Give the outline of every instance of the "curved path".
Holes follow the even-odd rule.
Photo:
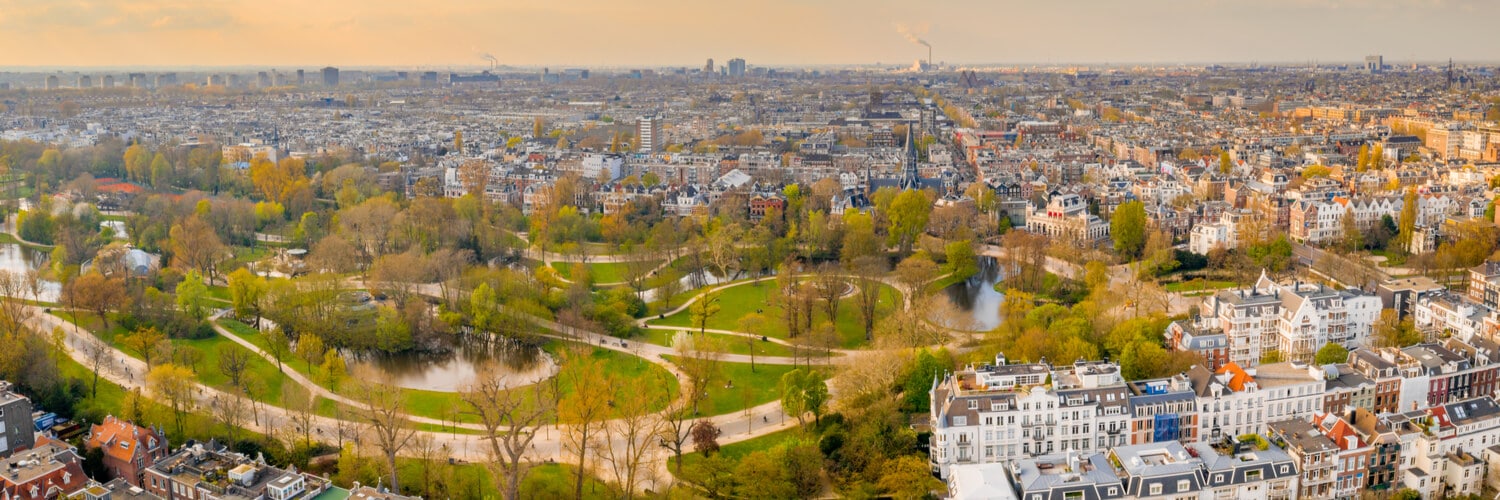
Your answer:
[[[730,414],[703,417],[725,431],[720,443],[731,443],[788,428],[796,423],[780,411],[779,402],[771,402]],[[93,334],[48,313],[39,307],[29,307],[31,317],[26,321],[36,331],[49,331],[59,327],[65,334],[64,348],[68,355],[87,369],[90,365],[85,350],[86,343],[99,341]],[[99,372],[99,376],[128,390],[137,389],[149,394],[145,384],[146,365],[143,361],[129,356],[116,348],[110,347],[110,359]],[[417,431],[432,437],[437,445],[448,447],[453,457],[473,461],[488,460],[488,446],[479,435],[448,432]],[[258,415],[248,416],[241,426],[249,430],[270,435],[297,428],[293,412],[271,404],[258,404]],[[528,455],[529,459],[539,462],[550,460],[567,462],[568,458],[562,447],[563,432],[567,426],[550,425],[538,428],[539,435],[534,442],[534,452]],[[314,441],[333,442],[340,427],[348,428],[352,420],[343,424],[332,418],[314,415],[312,419]],[[201,409],[211,408],[217,401],[233,398],[222,391],[195,382],[197,407]],[[359,435],[345,433],[345,440],[359,442]],[[408,448],[403,454],[416,452]],[[448,421],[438,424],[452,426]],[[303,378],[298,383],[308,382]]]

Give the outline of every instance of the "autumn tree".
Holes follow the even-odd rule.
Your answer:
[[[126,299],[126,293],[123,280],[117,277],[111,278],[103,275],[96,271],[91,271],[75,278],[66,283],[63,290],[63,297],[64,301],[75,306],[95,313],[101,320],[105,329],[109,328],[109,322],[108,311],[112,308],[120,307]]]
[[[1398,223],[1398,231],[1393,244],[1399,252],[1409,253],[1414,235],[1418,214],[1419,197],[1414,188],[1408,188],[1405,194]]]
[[[217,266],[225,257],[225,248],[212,226],[195,214],[170,228],[170,248],[174,263],[184,269],[196,270],[210,280],[214,279]]]
[[[172,412],[174,424],[179,436],[184,435],[184,425],[186,417],[195,407],[195,386],[193,373],[187,368],[170,364],[162,364],[151,369],[146,378],[148,387],[158,400],[165,402]]]
[[[719,450],[720,446],[717,440],[723,432],[709,420],[705,419],[697,422],[690,431],[694,448],[698,452],[706,457]]]
[[[153,359],[157,353],[161,351],[163,345],[167,344],[166,336],[155,328],[147,327],[140,328],[129,334],[120,337],[116,340],[120,345],[137,353],[146,364],[149,369],[153,364]]]
[[[698,299],[689,307],[692,324],[699,328],[700,335],[705,333],[707,323],[720,311],[720,307],[718,303],[720,298],[720,292],[713,290],[708,290],[698,297]]]
[[[605,371],[602,361],[590,355],[588,351],[568,351],[563,362],[564,369],[558,376],[573,389],[559,401],[558,420],[569,423],[563,441],[563,448],[577,458],[575,473],[574,498],[582,498],[584,481],[590,454],[596,450],[596,439],[601,427],[611,411],[609,406],[614,394],[615,381],[613,376]]]

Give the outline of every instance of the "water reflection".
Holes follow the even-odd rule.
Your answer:
[[[368,366],[390,375],[395,384],[404,388],[445,392],[459,392],[473,381],[480,367],[491,362],[512,387],[532,384],[547,379],[556,373],[557,367],[551,356],[535,345],[510,343],[502,340],[493,342],[471,341],[456,341],[451,345],[435,351],[411,351],[398,354],[367,354],[356,360],[354,364]]]
[[[995,286],[1002,278],[1001,267],[995,258],[981,255],[978,259],[979,272],[964,281],[949,286],[936,296],[941,302],[935,309],[930,319],[940,324],[951,328],[975,331],[987,331],[999,327],[1001,320],[1000,308],[1004,298],[1003,294],[995,290]]]

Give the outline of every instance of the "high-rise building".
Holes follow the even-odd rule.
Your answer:
[[[92,87],[92,80],[91,76],[87,75],[80,75],[77,79],[76,86],[80,89],[84,89]]]
[[[297,69],[296,72],[296,84],[300,86],[305,84],[305,75],[303,69]]]
[[[265,71],[261,71],[257,73],[257,85],[263,88],[272,86],[272,81],[270,73]]]
[[[705,67],[704,72],[711,74],[714,72],[714,61],[712,58],[708,58]]]
[[[727,64],[728,76],[733,77],[743,77],[746,73],[746,63],[744,59],[740,58],[733,58]]]
[[[1365,68],[1368,73],[1375,74],[1381,73],[1384,67],[1383,60],[1383,56],[1379,55],[1373,55],[1365,57]]]
[[[176,85],[178,82],[178,78],[176,73],[162,73],[155,76],[155,86],[158,88],[166,87]]]
[[[661,130],[662,117],[658,116],[643,116],[637,120],[636,127],[636,136],[639,140],[639,145],[638,152],[643,153],[651,153],[659,151],[664,142]]]
[[[321,70],[324,85],[331,87],[339,85],[339,69],[334,67],[326,67]]]
[[[45,83],[44,85],[46,90],[54,90],[60,87],[60,80],[58,76],[54,75],[48,75],[45,79]]]
[[[113,88],[115,84],[114,76],[110,75],[105,75],[102,80],[102,88]]]
[[[146,84],[146,75],[143,73],[128,73],[128,78],[129,86],[135,88],[143,88]]]

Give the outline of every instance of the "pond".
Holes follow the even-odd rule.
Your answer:
[[[0,271],[5,271],[24,276],[29,270],[36,269],[45,270],[50,261],[50,254],[46,252],[27,248],[15,243],[0,243]],[[60,296],[61,284],[55,281],[43,280],[40,293],[35,299],[48,302],[57,302]],[[11,220],[0,224],[0,231],[9,232]],[[28,293],[25,299],[32,299]]]
[[[442,392],[459,392],[474,380],[479,368],[491,362],[506,378],[509,386],[515,387],[532,384],[556,375],[557,367],[551,356],[538,347],[509,344],[502,340],[488,343],[475,340],[456,342],[443,352],[424,352],[410,351],[398,354],[368,354],[355,361],[351,367],[367,366],[390,375],[396,385],[406,388]]]
[[[989,331],[999,326],[1001,322],[1001,306],[1005,295],[995,290],[995,286],[1003,277],[999,263],[994,257],[980,256],[977,263],[980,271],[963,282],[952,284],[936,295],[939,303],[929,315],[929,319],[940,325],[959,330],[976,331]]]

